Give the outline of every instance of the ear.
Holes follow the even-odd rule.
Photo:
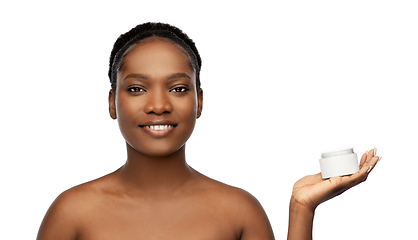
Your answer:
[[[116,119],[117,117],[116,112],[115,101],[115,97],[116,97],[114,92],[115,91],[111,90],[109,92],[108,103],[109,101],[109,112],[110,116],[112,119]]]
[[[203,107],[203,90],[200,88],[198,91],[197,95],[198,101],[198,108],[197,117],[198,119],[201,115]]]

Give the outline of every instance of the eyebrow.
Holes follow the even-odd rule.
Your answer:
[[[139,79],[144,80],[148,80],[149,78],[149,76],[144,74],[136,73],[130,73],[132,74],[128,74],[123,80],[124,81],[129,78]],[[188,74],[184,73],[174,73],[170,75],[169,75],[167,79],[168,80],[170,80],[180,78],[187,78],[191,80],[191,78]]]
[[[139,79],[146,80],[149,78],[148,76],[143,74],[137,73],[130,73],[132,74],[128,74],[123,80],[124,81],[129,78]]]
[[[191,80],[191,78],[188,74],[184,73],[173,73],[175,74],[171,74],[168,78],[168,80],[170,80],[178,78],[187,78]]]

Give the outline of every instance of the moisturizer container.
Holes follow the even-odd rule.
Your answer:
[[[332,177],[339,176],[351,175],[359,170],[357,155],[352,148],[348,149],[322,153],[322,157],[319,161],[321,170],[322,178],[325,179]]]

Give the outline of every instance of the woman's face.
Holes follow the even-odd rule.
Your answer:
[[[177,151],[182,148],[194,129],[196,119],[200,116],[203,97],[201,91],[197,92],[196,87],[195,73],[184,50],[167,40],[156,37],[152,37],[137,45],[125,56],[123,65],[118,73],[116,93],[111,91],[109,98],[110,116],[118,121],[121,132],[129,146],[142,154],[153,156],[166,156]]]

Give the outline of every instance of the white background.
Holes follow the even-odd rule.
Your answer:
[[[107,98],[110,85],[107,76],[109,55],[116,38],[136,25],[148,21],[168,22],[184,30],[196,43],[203,60],[201,78],[204,91],[204,111],[187,146],[188,163],[200,172],[223,182],[246,189],[258,198],[268,214],[277,239],[285,239],[287,234],[288,204],[293,183],[303,176],[319,172],[318,160],[323,150],[351,147],[360,155],[375,147],[383,158],[366,182],[323,204],[315,212],[314,239],[410,239],[416,237],[416,186],[418,118],[417,110],[418,44],[418,5],[416,1],[258,1],[248,4],[243,1],[209,1],[202,3],[194,1],[85,1],[5,1],[0,5],[1,42],[0,46],[1,88],[1,151],[1,198],[0,211],[2,239],[34,239],[45,212],[58,194],[73,186],[99,177],[115,170],[125,162],[125,145],[117,125],[108,115]]]

